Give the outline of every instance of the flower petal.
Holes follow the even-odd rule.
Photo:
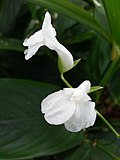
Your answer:
[[[86,101],[88,101],[92,99],[88,96],[87,92],[90,91],[90,85],[91,87],[90,81],[87,80],[83,82],[83,83],[78,86],[80,87],[75,88],[74,92],[71,98],[72,99],[77,99],[82,103]]]
[[[29,48],[24,51],[25,57],[26,60],[30,59],[38,50],[42,45],[43,47],[43,44],[37,43],[38,44],[28,46],[28,47]]]
[[[60,90],[60,91],[53,93],[49,95],[42,101],[41,106],[42,113],[45,113],[44,118],[45,116],[46,121],[51,124],[57,125],[62,124],[66,121],[74,114],[75,108],[75,103],[71,101],[70,100],[69,95],[65,94],[67,93],[63,91],[65,90]]]
[[[43,36],[45,40],[45,45],[52,50],[56,49],[54,47],[54,43],[56,43],[56,37],[55,39],[56,33],[56,32],[51,23],[51,14],[50,16],[49,12],[46,12],[42,27],[42,30]]]
[[[24,47],[25,46],[33,45],[37,43],[41,43],[44,44],[44,38],[42,34],[42,30],[35,32],[30,38],[26,38],[23,43]]]
[[[78,88],[81,90],[85,91],[87,94],[90,90],[91,86],[91,84],[89,80],[85,80],[82,84],[80,84]]]
[[[72,132],[77,132],[81,130],[82,129],[87,128],[94,125],[96,118],[96,113],[94,107],[95,109],[95,103],[93,102],[89,102],[89,101],[82,104],[82,103],[77,104],[76,109],[76,110],[73,115],[69,120],[64,123],[66,129]]]

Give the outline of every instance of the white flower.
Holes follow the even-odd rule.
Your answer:
[[[60,60],[62,64],[63,72],[65,72],[72,68],[73,68],[74,62],[73,63],[73,58],[71,54],[63,45],[59,43],[55,36],[56,36],[56,32],[51,23],[51,17],[49,13],[50,12],[46,12],[44,20],[42,25],[42,29],[33,34],[30,38],[25,39],[25,41],[23,43],[24,46],[28,46],[28,50],[27,48],[24,52],[25,56],[26,61],[27,60],[33,56],[38,50],[41,46],[47,46],[49,49],[54,50],[58,53]]]
[[[72,132],[77,132],[81,130],[82,129],[87,128],[93,125],[94,125],[96,119],[95,104],[95,103],[91,101],[91,99],[87,94],[90,90],[90,82],[86,80],[80,86],[76,88],[64,88],[64,89],[57,92],[53,93],[49,95],[42,101],[41,106],[42,113],[44,113],[45,120],[50,124],[57,125],[64,124],[66,129]]]

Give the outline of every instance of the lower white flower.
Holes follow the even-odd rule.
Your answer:
[[[85,80],[80,86],[76,88],[64,88],[64,89],[57,92],[53,93],[49,95],[42,101],[41,105],[41,109],[42,113],[44,113],[45,120],[50,124],[57,125],[64,124],[66,129],[72,132],[77,132],[81,130],[82,129],[87,128],[94,125],[96,119],[95,104],[95,103],[91,101],[91,99],[88,95],[87,93],[89,93],[91,84],[90,83],[88,80]]]

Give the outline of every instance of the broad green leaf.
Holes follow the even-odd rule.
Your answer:
[[[97,7],[96,4],[94,10],[94,15],[95,17],[103,27],[109,34],[110,32],[110,30],[108,21],[106,15],[105,10],[102,4],[101,7]]]
[[[109,41],[110,41],[110,39],[108,35],[104,30],[97,20],[89,13],[80,7],[76,5],[75,4],[65,0],[55,1],[57,0],[33,0],[35,1],[31,0],[25,0],[32,3],[37,4],[44,7],[51,9],[58,12],[71,18],[93,29],[101,35],[106,39]]]
[[[0,38],[0,49],[5,50],[10,50],[19,51],[23,52],[24,51],[24,47],[22,46],[22,42],[21,41],[17,39],[5,38]]]
[[[111,32],[112,38],[119,46],[120,44],[120,26],[119,28],[120,24],[120,19],[119,21],[120,13],[120,1],[118,0],[102,0],[106,13],[108,20]]]
[[[44,119],[41,113],[40,108],[40,104],[43,98],[44,98],[49,94],[59,89],[57,86],[45,84],[37,82],[25,80],[5,79],[0,79],[0,160],[8,160],[13,159],[11,160],[30,158],[49,155],[61,152],[71,148],[81,143],[84,138],[80,132],[76,134],[68,132],[63,125],[57,126],[49,125]]]
[[[75,148],[69,151],[64,153],[65,154],[61,154],[59,157],[62,159],[60,160],[102,160],[100,159],[105,160],[113,160],[114,157],[114,159],[114,160],[118,160],[116,159],[115,158],[117,158],[117,156],[113,153],[112,153],[111,149],[110,151],[108,146],[100,145],[98,142],[98,144],[95,142],[96,143],[92,142],[94,143],[88,142],[87,143],[85,142],[83,143],[78,147],[75,147]]]
[[[91,93],[97,91],[101,89],[103,89],[103,87],[99,86],[92,86],[89,93]]]

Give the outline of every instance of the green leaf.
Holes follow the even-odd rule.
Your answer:
[[[99,86],[92,86],[89,93],[94,92],[98,90],[103,89],[103,87]]]
[[[109,66],[111,62],[111,48],[110,44],[105,42],[103,39],[96,37],[96,39],[95,37],[91,43],[91,46],[89,54],[87,58],[86,67],[89,77],[90,80],[93,84],[98,85],[100,82],[102,78],[103,77],[106,70]],[[103,87],[103,84],[102,85]]]
[[[100,159],[105,160],[113,160],[114,157],[114,159],[115,160],[116,157],[117,159],[117,156],[112,153],[111,150],[109,150],[108,146],[106,147],[103,145],[98,144],[94,143],[96,144],[89,142],[84,142],[83,144],[78,147],[76,147],[73,149],[69,151],[64,153],[64,154],[59,155],[60,159],[63,160],[102,160]],[[108,153],[111,152],[110,154]]]
[[[89,31],[91,32],[86,32],[78,34],[80,35],[76,34],[78,35],[73,35],[65,41],[67,42],[65,43],[72,44],[79,43],[85,41],[91,40],[94,36],[93,32]]]
[[[55,1],[57,0],[33,0],[35,1],[31,0],[25,0],[32,3],[37,4],[41,6],[46,7],[53,10],[58,12],[71,18],[93,29],[101,35],[106,39],[109,41],[110,41],[110,39],[108,35],[104,30],[97,20],[94,17],[90,16],[92,15],[80,7],[76,5],[75,4],[65,0]]]
[[[120,1],[118,0],[102,0],[103,2],[104,7],[105,9],[109,24],[111,32],[112,38],[119,46],[120,44],[120,26],[119,28],[120,24],[120,19],[119,21],[120,13]]]
[[[19,51],[23,52],[24,51],[24,47],[22,46],[22,42],[21,41],[17,39],[5,38],[0,38],[0,49],[5,50],[10,50]]]
[[[83,137],[81,133],[74,134],[69,132],[65,129],[63,125],[57,126],[49,125],[44,119],[41,113],[40,108],[40,104],[43,98],[44,98],[49,94],[59,89],[57,86],[31,81],[26,80],[4,79],[0,79],[0,159],[3,160],[31,158],[39,156],[44,156],[62,152],[77,145],[81,143],[83,139]]]

